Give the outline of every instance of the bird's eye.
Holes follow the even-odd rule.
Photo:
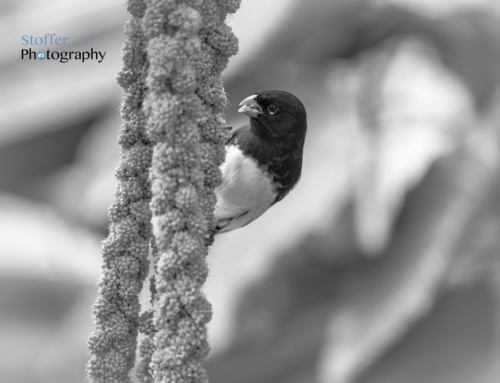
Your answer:
[[[275,114],[278,110],[278,107],[274,104],[270,104],[267,109],[268,109],[268,111],[271,115]]]

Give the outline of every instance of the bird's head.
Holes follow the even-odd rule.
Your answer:
[[[263,139],[281,141],[294,141],[300,144],[305,138],[307,126],[307,120],[306,111],[301,101],[295,96],[289,92],[278,90],[265,90],[257,93],[243,100],[240,104],[239,112],[250,117],[251,128]]]

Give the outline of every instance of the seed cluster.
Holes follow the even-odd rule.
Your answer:
[[[214,189],[221,181],[220,166],[225,156],[224,145],[228,138],[223,112],[227,102],[220,74],[227,64],[229,57],[237,52],[238,42],[225,22],[228,11],[237,9],[240,2],[189,0],[147,0],[145,14],[142,23],[148,46],[149,68],[146,84],[149,92],[143,107],[149,117],[146,129],[149,138],[154,144],[150,176],[153,196],[151,206],[153,216],[154,236],[158,254],[152,286],[153,313],[147,312],[141,316],[141,330],[146,336],[140,347],[141,360],[137,368],[137,375],[141,382],[181,383],[186,382],[207,382],[207,377],[201,365],[209,351],[206,326],[211,317],[211,307],[201,291],[208,273],[205,259],[207,251],[204,240],[208,230],[213,227],[213,212],[216,200]]]
[[[89,339],[89,349],[92,355],[87,367],[88,378],[90,382],[123,383],[131,382],[129,372],[135,362],[140,307],[138,298],[148,271],[148,255],[152,236],[151,213],[150,209],[151,191],[149,176],[149,169],[152,159],[152,146],[145,130],[146,117],[142,109],[142,105],[146,89],[145,80],[148,66],[146,53],[145,38],[142,32],[141,19],[145,8],[141,1],[129,1],[129,10],[131,15],[126,25],[127,40],[123,52],[123,67],[118,76],[118,82],[126,92],[122,101],[121,112],[124,122],[119,134],[118,140],[121,147],[121,159],[116,172],[118,183],[115,194],[115,200],[109,211],[109,236],[103,241],[102,250],[103,261],[102,272],[97,299],[93,307],[95,328]]]
[[[95,330],[88,341],[92,356],[87,368],[90,383],[130,383],[129,371],[134,365],[138,330],[146,336],[139,348],[142,359],[136,368],[140,382],[184,383],[208,382],[201,364],[209,351],[206,326],[211,317],[211,307],[200,290],[207,276],[205,237],[214,225],[213,211],[216,201],[214,189],[221,181],[220,167],[225,157],[224,145],[229,137],[223,114],[227,101],[220,76],[231,56],[238,52],[238,41],[225,22],[228,13],[236,12],[241,0],[128,0],[129,20],[126,26],[127,39],[123,52],[123,67],[118,76],[118,81],[125,91],[121,111],[124,122],[120,132],[121,160],[116,172],[118,182],[115,201],[110,209],[110,234],[103,244],[103,273],[99,286],[99,295],[94,306]],[[148,255],[151,251],[155,257],[155,272],[150,281],[153,309],[139,315],[140,307],[138,297],[148,270]]]

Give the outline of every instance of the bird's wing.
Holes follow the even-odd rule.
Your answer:
[[[226,147],[226,162],[221,166],[222,176],[222,184],[216,188],[217,202],[214,213],[217,224],[217,230],[224,232],[230,231],[246,225],[260,216],[272,205],[276,198],[277,193],[275,188],[272,184],[271,179],[258,165],[256,161],[244,155],[238,147],[234,145],[230,145]]]

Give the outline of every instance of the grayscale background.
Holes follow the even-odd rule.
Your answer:
[[[215,312],[209,329],[212,352],[206,365],[211,383],[495,383],[500,382],[500,1],[491,0],[309,0],[243,0],[241,9],[227,20],[240,40],[240,53],[231,60],[223,78],[230,103],[225,116],[232,127],[246,122],[236,111],[240,101],[261,89],[277,88],[294,92],[306,106],[309,122],[301,181],[294,191],[257,221],[240,230],[217,237],[208,257],[210,273],[205,290]],[[100,271],[100,242],[107,236],[107,210],[114,197],[114,171],[119,155],[116,138],[121,122],[118,109],[122,90],[116,83],[127,15],[123,1],[3,0],[0,4],[0,281],[0,383],[84,383],[87,358],[86,341],[92,329],[91,306],[95,299]],[[106,50],[104,62],[64,63],[21,59],[21,35],[44,36],[47,32],[69,37],[67,50]]]

